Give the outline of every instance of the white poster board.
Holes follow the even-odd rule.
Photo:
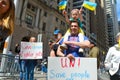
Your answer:
[[[71,61],[67,58],[63,57],[49,57],[48,60],[48,80],[97,80],[97,59],[95,58],[75,58],[75,61]]]
[[[43,43],[41,42],[21,42],[20,56],[20,59],[42,59],[43,51]]]

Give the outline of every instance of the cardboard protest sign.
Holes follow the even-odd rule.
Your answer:
[[[48,80],[97,80],[97,62],[96,58],[78,58],[80,57],[75,58],[75,61],[70,61],[68,58],[64,57],[49,57],[48,60]]]
[[[20,59],[42,59],[43,51],[43,43],[41,42],[21,42],[21,46],[20,55]]]

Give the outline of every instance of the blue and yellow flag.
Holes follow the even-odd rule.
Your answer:
[[[67,4],[67,0],[62,0],[59,4],[59,10],[64,10],[66,8]]]
[[[94,11],[96,8],[97,4],[93,2],[88,1],[84,1],[82,5],[84,7],[87,9],[88,9],[92,11]]]

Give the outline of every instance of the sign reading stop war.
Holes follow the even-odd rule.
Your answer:
[[[73,62],[71,59],[71,62],[68,58],[64,57],[49,57],[48,60],[48,80],[97,80],[97,63],[96,58],[75,58],[75,59]]]
[[[21,42],[21,46],[20,55],[20,59],[42,59],[43,49],[43,43],[41,42]]]

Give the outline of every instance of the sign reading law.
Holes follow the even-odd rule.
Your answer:
[[[70,61],[68,58],[64,57],[49,57],[48,60],[48,80],[97,80],[97,63],[96,58],[75,58],[75,59],[74,61]]]
[[[41,42],[21,42],[21,46],[20,55],[20,59],[42,59],[43,49],[43,43]]]

